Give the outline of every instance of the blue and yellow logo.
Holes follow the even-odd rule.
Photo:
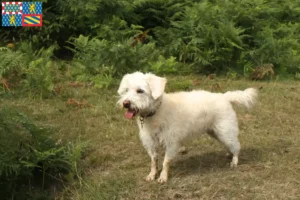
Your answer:
[[[11,14],[13,15],[5,14],[7,15],[2,15],[2,26],[22,26],[22,15],[15,15]]]
[[[42,14],[42,2],[23,2],[23,13],[26,14]]]
[[[23,15],[22,24],[24,26],[41,26],[42,24],[42,15],[36,14],[38,15],[33,14],[25,15],[25,14]]]

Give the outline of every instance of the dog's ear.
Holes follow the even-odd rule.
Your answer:
[[[156,99],[160,97],[164,92],[166,83],[167,83],[167,79],[166,78],[162,78],[149,73],[145,75],[146,77],[146,79],[150,87],[152,95],[153,98]]]

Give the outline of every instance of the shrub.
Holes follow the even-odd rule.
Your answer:
[[[159,51],[155,48],[155,44],[151,42],[147,44],[138,44],[134,47],[130,47],[130,40],[127,40],[118,42],[114,42],[103,39],[91,38],[80,35],[78,38],[73,38],[73,42],[70,43],[76,47],[71,51],[74,51],[75,59],[74,57],[73,73],[75,77],[89,76],[108,77],[117,77],[122,75],[127,72],[138,70],[144,70],[149,68],[149,61],[154,60],[158,55]]]
[[[42,182],[39,187],[42,191],[48,179],[62,181],[63,174],[70,173],[77,174],[75,167],[81,156],[82,150],[80,145],[74,145],[71,143],[68,145],[57,144],[52,137],[53,131],[47,128],[38,126],[33,122],[24,114],[14,109],[6,107],[2,107],[0,110],[0,186],[0,193],[2,198],[11,198],[19,196],[24,199],[28,198],[34,193],[30,193],[32,187],[38,179]],[[27,193],[28,197],[23,196]]]
[[[21,42],[17,50],[12,50],[8,48],[1,48],[0,57],[0,79],[4,77],[10,77],[14,76],[17,77],[22,88],[34,96],[48,96],[52,93],[57,74],[59,73],[57,62],[54,61],[53,56],[54,51],[59,47],[55,44],[47,48],[42,48],[38,50],[34,50],[33,44],[30,42]],[[16,85],[16,82],[13,84]]]
[[[33,94],[50,94],[59,71],[54,58],[64,59],[72,57],[71,70],[74,79],[92,82],[96,87],[107,88],[112,84],[114,78],[136,70],[145,71],[153,71],[157,73],[184,73],[188,71],[195,73],[213,73],[230,74],[234,77],[249,76],[258,65],[273,64],[276,75],[285,74],[294,75],[300,72],[299,68],[300,58],[299,54],[300,48],[299,33],[300,35],[298,2],[294,0],[285,1],[277,0],[272,1],[258,0],[189,0],[185,1],[177,0],[126,0],[122,1],[112,0],[94,0],[87,2],[83,0],[56,0],[50,1],[44,0],[43,20],[44,26],[39,28],[13,29],[5,29],[0,34],[3,39],[0,43],[14,42],[15,49],[5,48],[0,48],[0,76],[7,78],[16,71],[26,76],[22,77],[24,87]]]
[[[168,73],[166,74],[174,73],[178,71],[178,62],[177,62],[175,57],[171,57],[167,59],[160,55],[157,61],[149,61],[150,67],[149,71],[153,71],[154,73],[159,74]]]
[[[10,75],[14,72],[16,71],[20,72],[24,66],[24,63],[26,60],[23,53],[19,51],[14,51],[7,47],[1,47],[0,50],[0,78],[9,76]]]
[[[46,95],[50,93],[53,89],[54,87],[54,80],[55,74],[57,71],[54,64],[53,57],[54,50],[57,48],[57,45],[53,45],[48,48],[42,48],[39,50],[34,52],[28,53],[25,56],[30,58],[30,61],[28,58],[28,62],[26,67],[24,70],[25,76],[26,74],[26,79],[23,80],[24,86],[24,87],[29,89],[30,93],[34,95]],[[34,49],[31,47],[31,43],[22,43],[25,47],[21,47],[20,49],[22,52],[26,46],[27,48],[25,49]]]

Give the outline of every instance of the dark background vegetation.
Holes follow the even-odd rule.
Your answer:
[[[117,85],[119,78],[126,73],[138,70],[151,72],[161,75],[209,75],[213,74],[231,79],[245,79],[258,80],[276,76],[279,79],[300,79],[300,1],[293,0],[165,0],[43,0],[43,27],[1,27],[0,38],[0,62],[1,98],[14,98],[19,95],[31,99],[50,99],[60,95],[65,100],[68,95],[61,95],[62,82],[76,81],[98,89],[108,89]],[[35,185],[39,185],[38,190],[43,190],[46,180],[61,182],[75,178],[80,179],[80,173],[77,166],[84,153],[82,143],[59,144],[52,128],[40,126],[32,121],[22,112],[1,105],[0,116],[0,153],[0,187],[8,198],[16,198],[19,194],[31,197],[35,195],[31,188]]]
[[[268,66],[272,68],[266,71],[273,71],[282,77],[290,76],[299,78],[300,48],[299,38],[300,30],[300,2],[295,0],[284,1],[280,0],[269,1],[261,0],[228,0],[224,1],[212,0],[137,0],[133,1],[105,0],[53,0],[43,2],[43,27],[20,28],[2,28],[0,35],[2,45],[0,67],[0,76],[10,76],[13,70],[17,71],[29,88],[38,87],[39,92],[52,90],[59,73],[63,73],[70,69],[70,78],[80,80],[89,81],[100,87],[107,87],[112,83],[114,78],[121,76],[125,73],[137,70],[154,72],[159,74],[178,73],[176,74],[193,73],[211,74],[210,73],[224,74],[234,78],[241,76],[250,76],[259,66]],[[6,48],[6,44],[12,44],[13,48]]]

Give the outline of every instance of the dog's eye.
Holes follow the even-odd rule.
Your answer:
[[[128,88],[127,89],[126,87],[125,92],[128,92]]]
[[[140,89],[139,90],[138,88],[137,93],[144,93],[144,90]]]

